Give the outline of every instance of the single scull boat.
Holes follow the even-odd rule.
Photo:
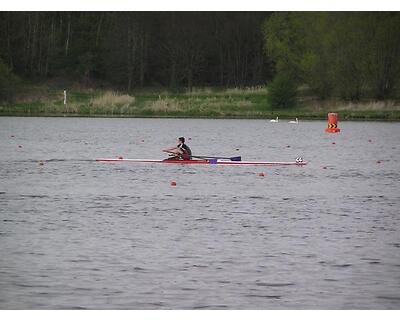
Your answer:
[[[188,160],[167,160],[145,159],[111,159],[99,158],[95,161],[102,162],[120,162],[143,163],[152,163],[175,164],[206,164],[229,165],[254,165],[277,166],[286,166],[293,165],[300,166],[308,164],[302,161],[286,162],[275,162],[253,161],[235,161],[219,159],[210,159]]]

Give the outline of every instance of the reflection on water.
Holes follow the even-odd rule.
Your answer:
[[[301,122],[297,125],[251,120],[100,119],[38,118],[3,118],[0,125],[0,309],[379,309],[398,309],[400,305],[400,216],[398,211],[400,178],[399,150],[400,126],[396,123],[341,122],[341,134],[324,133],[325,122]],[[202,154],[241,155],[244,160],[291,161],[300,156],[310,163],[303,167],[233,167],[114,163],[97,163],[91,160],[100,157],[163,158],[161,149],[169,146],[181,135],[185,135],[194,153]],[[170,181],[177,181],[177,187],[171,187]]]

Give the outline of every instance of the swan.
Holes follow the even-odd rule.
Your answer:
[[[272,119],[269,121],[275,123],[279,122],[279,120],[277,116],[276,119]]]
[[[294,124],[298,124],[298,118],[296,118],[295,121],[289,121],[289,123]]]

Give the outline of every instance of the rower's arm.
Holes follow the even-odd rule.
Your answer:
[[[161,150],[164,152],[168,152],[177,154],[181,154],[182,152],[179,148],[175,147],[173,148]]]

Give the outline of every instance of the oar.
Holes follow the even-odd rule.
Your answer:
[[[241,156],[228,157],[212,156],[198,156],[192,155],[193,158],[206,159],[225,159],[233,161],[241,161]]]
[[[241,161],[241,156],[228,157],[214,156],[200,156],[192,155],[192,158],[205,159],[224,159],[234,161]],[[163,150],[161,151],[169,153],[173,155],[179,155],[176,153],[174,153],[167,150]]]

